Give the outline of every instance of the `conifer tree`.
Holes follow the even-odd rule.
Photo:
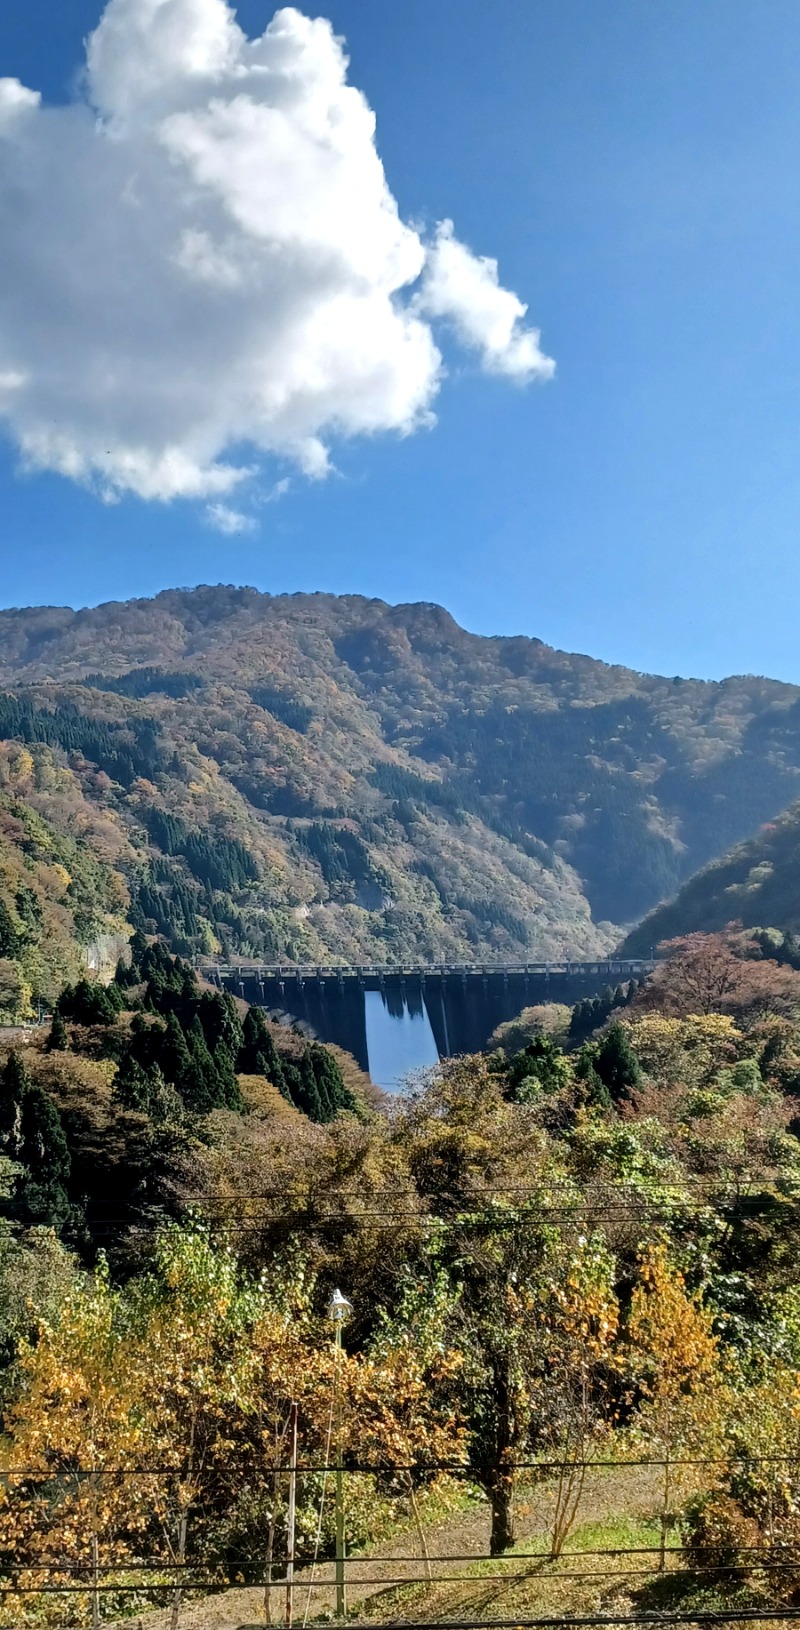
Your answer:
[[[347,1087],[336,1059],[329,1049],[315,1042],[309,1049],[321,1099],[330,1106],[332,1117],[341,1110],[353,1110],[355,1106],[355,1099]]]
[[[188,1049],[190,1058],[189,1072],[183,1088],[183,1095],[187,1105],[197,1113],[204,1114],[223,1102],[224,1094],[217,1070],[207,1046],[199,1018],[195,1014],[187,1034]]]
[[[612,1100],[617,1102],[629,1096],[630,1091],[640,1084],[642,1075],[640,1063],[623,1026],[617,1021],[611,1025],[596,1047],[594,1061],[594,1069],[607,1088]]]
[[[57,1108],[47,1093],[33,1083],[24,1095],[21,1113],[21,1144],[20,1161],[27,1170],[18,1183],[15,1211],[24,1220],[58,1228],[66,1219],[70,1210],[67,1188],[71,1172],[71,1160],[66,1138]]]
[[[320,1123],[330,1119],[331,1115],[326,1109],[321,1098],[310,1051],[307,1047],[302,1057],[299,1070],[299,1086],[296,1104],[312,1121]]]
[[[56,1011],[53,1018],[50,1032],[46,1046],[48,1052],[69,1050],[69,1039],[64,1019],[60,1012]]]
[[[224,1042],[219,1040],[211,1055],[216,1070],[220,1088],[220,1103],[227,1108],[241,1111],[244,1107],[231,1054]]]
[[[0,1076],[0,1146],[4,1154],[13,1160],[20,1160],[22,1153],[22,1109],[23,1101],[31,1085],[30,1078],[24,1065],[16,1051],[12,1051]]]
[[[167,1024],[160,1050],[159,1062],[166,1079],[183,1095],[188,1084],[191,1067],[191,1060],[186,1038],[175,1014],[173,1013],[168,1016]]]
[[[124,1107],[143,1113],[149,1113],[151,1105],[151,1085],[148,1073],[131,1053],[127,1053],[121,1061],[113,1087],[114,1096]]]
[[[242,1026],[242,1040],[237,1065],[241,1073],[250,1074],[257,1073],[258,1069],[257,1061],[260,1053],[268,1057],[268,1044],[271,1040],[270,1034],[263,1011],[254,1005],[249,1007]]]
[[[201,996],[197,1010],[209,1049],[213,1056],[218,1044],[223,1043],[234,1062],[238,1060],[243,1044],[243,1030],[233,998],[228,993],[216,992],[206,992]]]
[[[290,1104],[307,1114],[302,1101],[303,1095],[303,1086],[300,1071],[297,1066],[288,1060],[284,1060],[282,1064],[281,1075],[283,1082],[282,1094]],[[273,1085],[277,1084],[273,1079]]]
[[[0,898],[0,957],[11,959],[15,958],[20,948],[22,937],[16,929],[10,912],[4,901]]]

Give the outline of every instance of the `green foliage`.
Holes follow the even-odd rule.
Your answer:
[[[268,685],[250,686],[249,693],[252,700],[257,706],[266,710],[282,723],[300,734],[305,734],[314,716],[313,709],[300,701],[289,692]]]
[[[593,1069],[607,1089],[612,1102],[619,1102],[627,1097],[642,1081],[642,1072],[638,1059],[625,1030],[620,1023],[614,1022],[592,1049]]]
[[[133,699],[141,699],[154,694],[162,694],[174,699],[187,697],[203,687],[204,681],[200,675],[189,672],[172,672],[148,666],[132,670],[120,676],[112,677],[97,673],[88,674],[81,683],[88,688],[109,692]]]
[[[47,1043],[48,1052],[67,1051],[69,1047],[69,1037],[61,1011],[55,1011]]]
[[[26,743],[44,743],[87,758],[113,780],[128,788],[138,776],[152,778],[157,772],[160,760],[157,732],[151,720],[128,719],[123,726],[115,726],[87,717],[73,702],[64,702],[50,710],[37,707],[32,699],[23,695],[7,693],[0,695],[0,738],[13,738]]]
[[[183,857],[194,878],[213,889],[237,891],[258,877],[256,863],[241,842],[216,832],[212,834],[190,829],[180,818],[155,808],[148,812],[148,826],[152,840],[166,855]]]
[[[70,1216],[71,1208],[67,1193],[71,1172],[71,1160],[60,1116],[50,1097],[33,1083],[18,1054],[12,1051],[0,1076],[0,1146],[5,1157],[13,1161],[19,1169],[12,1192],[1,1204],[3,1216],[28,1225],[43,1225],[60,1229]]]
[[[120,1010],[123,1000],[119,987],[115,984],[107,986],[81,979],[75,987],[66,986],[59,997],[56,1012],[60,1017],[85,1026],[98,1025],[106,1026],[114,1024]]]
[[[510,1095],[517,1103],[535,1102],[540,1093],[552,1094],[570,1083],[572,1073],[569,1062],[552,1038],[542,1034],[535,1037],[523,1050],[512,1057],[503,1067]]]

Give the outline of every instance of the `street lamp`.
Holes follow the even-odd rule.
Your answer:
[[[334,1385],[336,1449],[335,1511],[336,1525],[335,1577],[336,1581],[336,1617],[342,1620],[346,1614],[344,1507],[343,1492],[343,1462],[340,1373],[342,1350],[342,1326],[352,1311],[352,1305],[337,1288],[331,1296],[327,1311],[329,1318],[334,1322],[335,1340],[335,1362]]]

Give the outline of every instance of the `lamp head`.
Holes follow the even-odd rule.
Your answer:
[[[335,1289],[330,1299],[327,1310],[328,1317],[336,1323],[342,1323],[348,1318],[352,1311],[352,1305],[339,1289]]]

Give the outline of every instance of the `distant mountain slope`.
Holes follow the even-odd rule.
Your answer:
[[[63,766],[49,748],[0,743],[0,1013],[4,1021],[30,1018],[39,1002],[51,1003],[67,981],[79,978],[89,964],[112,970],[131,933],[126,922],[130,897],[118,864],[136,861],[119,819],[84,798],[77,776]]]
[[[220,586],[80,611],[45,608],[0,612],[0,738],[44,743],[75,775],[87,800],[119,824],[130,851],[121,866],[132,893],[133,921],[167,934],[176,949],[272,958],[508,958],[597,954],[701,865],[747,836],[800,795],[800,688],[748,676],[715,684],[649,676],[554,650],[531,638],[486,638],[466,633],[442,608],[321,595],[272,596]]]
[[[800,802],[763,828],[754,839],[733,848],[725,857],[700,871],[684,885],[674,900],[656,909],[623,942],[626,955],[645,954],[662,940],[697,931],[715,931],[732,921],[741,921],[745,927],[771,927],[793,932],[800,930]]]

